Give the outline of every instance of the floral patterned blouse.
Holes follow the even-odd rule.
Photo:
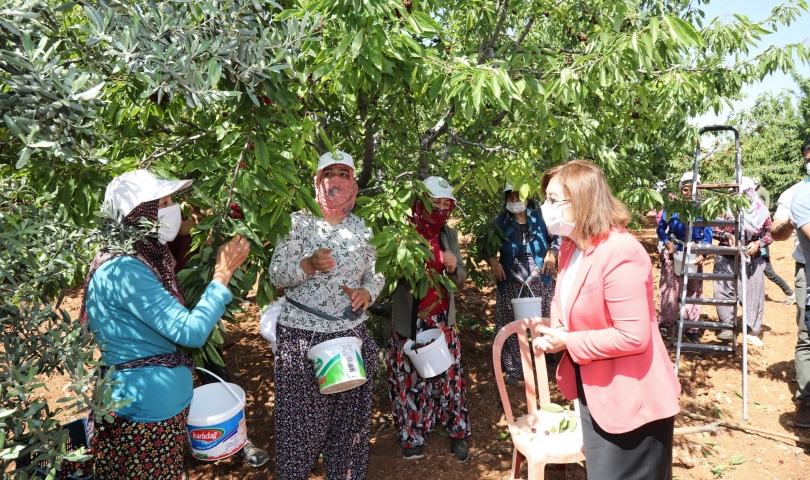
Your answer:
[[[752,232],[746,231],[744,234],[744,242],[747,244],[756,241],[760,241],[760,250],[751,258],[756,258],[760,256],[762,249],[769,246],[773,241],[771,234],[771,229],[772,221],[768,216],[760,228]],[[713,237],[719,241],[719,245],[728,247],[729,243],[725,236],[726,233],[734,234],[736,227],[715,227],[713,230]],[[730,220],[735,220],[734,216],[724,215],[719,219]]]
[[[370,292],[372,304],[384,286],[383,274],[375,274],[376,249],[368,243],[373,233],[358,216],[350,214],[339,224],[333,227],[329,223],[306,210],[292,213],[290,233],[276,245],[269,269],[270,282],[277,287],[284,288],[287,297],[310,308],[337,317],[342,317],[345,308],[351,305],[350,297],[342,290],[342,284],[354,289],[362,288]],[[286,302],[278,320],[279,324],[289,327],[327,333],[352,329],[367,319],[367,314],[363,313],[357,320],[328,320],[302,310]],[[336,265],[328,271],[317,271],[308,276],[300,266],[301,260],[310,256],[320,248],[332,249],[331,253]]]

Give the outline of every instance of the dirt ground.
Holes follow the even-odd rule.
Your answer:
[[[472,435],[469,441],[472,459],[460,465],[449,452],[449,440],[442,430],[428,436],[423,460],[406,461],[395,438],[384,381],[376,378],[368,479],[419,479],[440,477],[444,480],[508,479],[512,456],[512,446],[507,431],[492,366],[495,293],[491,288],[476,289],[469,280],[457,295],[463,362],[467,378],[469,411]],[[675,439],[673,479],[808,479],[810,439],[807,444],[731,429],[723,429],[719,435],[708,433],[679,436]],[[224,352],[228,369],[247,394],[246,412],[250,439],[271,455],[271,462],[257,469],[249,468],[242,459],[232,458],[211,464],[198,461],[187,455],[186,464],[192,480],[275,479],[273,361],[270,345],[259,335],[256,305],[248,304],[246,321],[230,326]],[[764,348],[749,347],[749,426],[774,432],[810,437],[810,430],[792,427],[794,407],[792,399],[797,386],[793,359],[796,335],[795,306],[781,306],[784,294],[772,283],[766,280],[766,305],[764,327]],[[683,357],[680,378],[683,389],[680,399],[682,410],[734,422],[742,422],[741,356],[701,357],[685,353]],[[775,271],[793,285],[792,242],[776,242],[770,249]],[[586,479],[584,464],[569,465],[566,474],[547,466],[546,478]],[[651,254],[658,279],[654,229],[644,229],[636,234]],[[515,412],[526,407],[522,384],[508,388]],[[56,378],[48,380],[53,400],[60,397],[65,381]],[[312,479],[325,479],[323,463],[319,460],[312,473]],[[703,423],[678,415],[675,426],[699,425]],[[714,308],[704,307],[706,317],[716,319]],[[552,384],[552,401],[564,401]],[[714,333],[706,332],[702,342],[715,342]],[[78,304],[75,295],[68,304],[73,310]],[[528,476],[524,466],[521,478]]]

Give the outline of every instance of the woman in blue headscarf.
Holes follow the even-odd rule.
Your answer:
[[[501,242],[499,254],[490,256],[483,248],[485,262],[489,264],[497,285],[496,316],[496,324],[498,331],[514,319],[511,300],[519,297],[522,281],[527,279],[538,269],[528,286],[523,288],[522,297],[538,296],[542,298],[542,317],[548,317],[555,286],[552,276],[556,269],[560,238],[549,234],[540,210],[534,208],[533,201],[525,202],[520,198],[520,194],[507,182],[504,193],[504,210],[492,220],[493,235],[497,235]],[[512,336],[505,342],[502,353],[502,365],[507,374],[505,382],[509,385],[514,385],[523,379],[522,364],[517,336]]]

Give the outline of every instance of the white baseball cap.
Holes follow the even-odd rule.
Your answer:
[[[339,151],[335,151],[334,155],[330,152],[323,154],[320,158],[318,164],[318,171],[320,171],[326,167],[331,165],[338,164],[349,166],[353,171],[355,167],[353,159],[347,152]]]
[[[139,205],[145,202],[156,200],[192,186],[192,180],[163,180],[146,170],[134,170],[123,174],[112,180],[106,189],[103,207],[112,217],[118,220],[126,216]]]
[[[453,188],[446,180],[441,177],[435,176],[431,176],[422,181],[427,190],[426,193],[433,198],[447,198],[456,201],[456,198],[452,195]]]
[[[693,183],[693,171],[686,171],[682,176],[679,182],[679,190],[687,183]],[[700,184],[700,176],[698,175],[696,183]]]
[[[508,182],[506,182],[504,190],[504,192],[513,191],[513,186]]]

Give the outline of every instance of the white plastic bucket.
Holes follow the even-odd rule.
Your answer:
[[[245,391],[236,384],[222,382],[208,384],[195,388],[189,409],[187,427],[190,446],[193,456],[198,459],[208,461],[218,460],[229,457],[240,450],[245,444],[247,440],[247,432],[244,408],[246,401]]]
[[[523,319],[542,316],[542,297],[529,297],[527,298],[516,298],[511,300],[515,320],[521,320]]]
[[[362,344],[361,340],[355,337],[342,337],[320,343],[309,349],[308,356],[313,364],[317,383],[321,394],[330,394],[337,393],[352,389],[367,382],[366,372],[363,364],[361,348]]]
[[[421,332],[416,335],[416,340],[427,345],[413,350],[414,341],[410,339],[406,341],[403,347],[403,351],[407,355],[422,378],[432,378],[445,372],[453,362],[453,358],[448,347],[443,330],[439,328],[435,328]]]
[[[673,256],[674,266],[674,270],[676,275],[681,276],[684,274],[684,268],[683,261],[684,251],[676,251]],[[691,253],[687,256],[687,260],[685,266],[687,273],[697,273],[696,255]]]

